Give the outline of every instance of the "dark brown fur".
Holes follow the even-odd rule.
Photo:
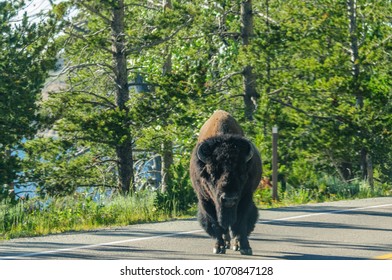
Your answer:
[[[217,111],[210,117],[202,127],[200,131],[198,142],[192,154],[190,165],[190,174],[193,186],[198,198],[198,218],[201,225],[209,235],[216,239],[214,253],[224,253],[230,242],[229,230],[235,240],[233,250],[239,250],[243,254],[253,254],[248,241],[248,237],[253,230],[258,217],[258,211],[251,198],[261,179],[262,168],[260,156],[254,145],[244,137],[242,129],[233,117],[224,111]]]

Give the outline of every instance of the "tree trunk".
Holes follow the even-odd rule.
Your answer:
[[[168,190],[170,177],[170,171],[169,173],[170,168],[173,163],[173,145],[172,141],[168,140],[162,144],[162,156],[161,175],[162,181],[161,192],[165,192]]]
[[[374,184],[373,169],[373,165],[371,156],[368,152],[367,155],[367,159],[366,157],[367,167],[367,177],[369,185],[372,190],[374,190]]]
[[[266,48],[263,50],[266,56],[266,87],[267,85],[266,92],[267,96],[270,96],[271,88],[271,53],[268,47]],[[271,38],[270,40],[271,32],[270,23],[271,19],[270,18],[270,9],[269,0],[265,0],[265,16],[262,18],[265,18],[265,22],[267,29],[266,39],[267,41],[267,46],[271,45]],[[265,138],[268,137],[268,125],[267,120],[269,120],[269,110],[264,110],[263,123],[262,121],[263,129],[263,133]]]
[[[132,141],[127,141],[121,144],[116,147],[116,151],[118,166],[118,188],[122,194],[128,194],[129,192],[133,193],[135,191],[134,184],[133,162],[132,153]]]
[[[253,73],[253,68],[250,64],[244,67],[242,74],[243,76],[244,104],[245,106],[245,116],[247,120],[253,120],[253,113],[256,108],[257,95],[256,88],[256,79]],[[244,47],[248,46],[253,35],[253,20],[252,1],[248,0],[241,3],[241,33],[242,43]]]
[[[170,177],[170,171],[169,173],[170,168],[173,163],[173,143],[169,140],[165,140],[162,145],[162,155],[161,176],[162,180],[161,185],[161,192],[165,192],[168,190]],[[165,75],[172,73],[172,57],[171,52],[168,46],[165,51],[166,59],[162,68],[162,74]],[[167,9],[171,9],[173,8],[171,0],[163,0],[163,7],[164,13]]]
[[[113,6],[113,17],[111,26],[112,40],[113,63],[115,75],[116,91],[116,105],[120,111],[125,112],[124,116],[128,116],[128,110],[126,103],[129,99],[130,95],[129,91],[128,82],[127,57],[125,49],[125,38],[124,15],[124,11],[125,9],[123,0],[118,0]],[[132,140],[132,136],[130,132],[127,117],[122,120],[123,123],[121,124],[126,132],[121,138],[121,142],[117,143],[116,150],[118,169],[118,189],[124,194],[134,191],[133,157]]]
[[[351,52],[352,74],[353,80],[352,82],[353,92],[356,98],[356,105],[361,111],[364,104],[364,98],[363,93],[360,86],[360,63],[359,50],[357,22],[357,0],[347,0],[347,5],[349,21],[349,28],[350,40]],[[363,145],[360,149],[360,166],[362,179],[365,180],[373,181],[373,178],[369,178],[368,165],[367,159],[369,158],[367,149]],[[360,141],[364,137],[360,131],[358,135]],[[372,175],[372,172],[369,173]]]
[[[253,119],[253,114],[256,108],[257,104],[256,80],[252,70],[253,70],[252,66],[248,65],[244,68],[242,75],[243,75],[244,102],[245,106],[245,116],[247,120],[252,121]]]
[[[253,35],[253,18],[252,1],[250,0],[245,0],[247,1],[242,1],[241,6],[241,12],[240,10],[241,16],[241,32],[242,44],[245,46],[249,45],[251,38]]]
[[[363,108],[363,95],[360,90],[359,83],[360,68],[359,59],[359,48],[357,30],[357,23],[356,18],[357,20],[356,5],[356,0],[347,0],[347,4],[349,19],[349,28],[350,38],[352,67],[353,85],[354,93],[356,97],[356,103],[359,108]]]
[[[173,144],[171,140],[165,140],[162,145],[162,153],[161,158],[162,156],[161,175],[161,190],[162,192],[166,192],[168,188],[168,183],[170,179],[170,171],[169,173],[170,168],[173,163]],[[167,49],[166,52],[167,54],[167,58],[163,66],[163,75],[165,75],[171,73],[172,69],[171,57],[171,53],[169,49]],[[167,125],[166,121],[164,121],[164,125],[166,126]]]

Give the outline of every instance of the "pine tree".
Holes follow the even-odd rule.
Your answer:
[[[321,1],[265,1],[264,8],[269,7],[270,28],[274,28],[280,35],[280,39],[267,48],[269,54],[274,54],[273,67],[266,67],[274,70],[266,73],[269,78],[268,86],[272,86],[266,107],[261,106],[264,115],[276,122],[281,127],[282,159],[284,163],[294,167],[295,162],[308,162],[303,171],[305,175],[311,168],[331,174],[336,173],[343,180],[369,177],[365,167],[373,165],[379,170],[384,169],[386,156],[376,152],[382,147],[390,147],[387,135],[391,132],[385,127],[390,111],[389,101],[390,97],[390,85],[385,78],[388,74],[388,67],[391,29],[386,18],[391,4],[378,2],[370,5],[365,1],[357,1],[353,11],[353,1]],[[380,100],[384,100],[384,106],[380,106]],[[390,154],[390,150],[386,149],[386,154]]]
[[[168,95],[166,88],[172,85],[173,74],[162,80],[162,58],[154,57],[151,65],[143,65],[145,54],[158,48],[171,40],[188,24],[189,20],[186,15],[180,17],[162,9],[162,5],[156,5],[151,2],[145,5],[140,5],[131,1],[118,1],[64,1],[54,8],[65,19],[65,35],[60,38],[64,46],[63,57],[67,63],[60,76],[65,77],[66,89],[51,93],[43,108],[48,120],[48,125],[58,132],[59,140],[71,147],[57,152],[70,154],[71,159],[60,165],[70,167],[69,162],[78,160],[72,155],[88,148],[88,152],[79,155],[85,159],[85,165],[79,168],[91,171],[80,177],[81,172],[71,173],[64,167],[64,174],[74,174],[80,178],[79,185],[102,186],[115,188],[124,194],[135,191],[134,172],[135,150],[150,148],[141,145],[149,138],[144,133],[156,125],[160,118],[164,118],[173,108],[169,101],[172,97]],[[47,186],[47,190],[51,188],[58,192],[75,189],[76,184],[67,179],[67,184]],[[105,180],[96,181],[103,176],[96,176],[97,170],[103,170]],[[113,177],[117,178],[116,186],[113,185]],[[160,70],[158,79],[157,72],[158,66]],[[49,181],[50,177],[42,181]],[[160,148],[154,147],[157,152]]]
[[[22,1],[1,1],[0,6],[0,80],[0,185],[5,184],[11,185],[21,167],[18,159],[22,148],[22,142],[33,137],[39,128],[39,117],[37,109],[37,104],[40,98],[40,93],[48,74],[49,70],[53,69],[56,55],[52,37],[54,33],[56,24],[53,18],[44,21],[37,18],[33,23],[28,17],[27,13],[22,11],[26,4]]]

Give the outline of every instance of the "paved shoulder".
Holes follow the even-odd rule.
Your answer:
[[[333,260],[346,259],[373,259],[382,256],[389,256],[392,251],[392,225],[391,221],[392,215],[392,197],[380,198],[305,205],[296,207],[279,208],[266,211],[262,215],[260,223],[266,225],[261,227],[263,247],[263,254],[264,258],[279,259],[313,259],[324,260],[329,259]]]

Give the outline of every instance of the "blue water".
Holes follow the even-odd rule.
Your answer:
[[[161,182],[161,156],[155,156],[150,159],[145,161],[141,161],[135,164],[135,176],[142,180],[139,181],[149,182],[150,187],[153,189],[159,189]],[[38,196],[37,192],[37,188],[35,184],[31,183],[26,186],[19,186],[17,180],[14,184],[14,191],[17,198],[26,197],[32,198]],[[88,195],[92,195],[94,200],[99,200],[103,196],[109,196],[113,192],[112,189],[108,189],[106,192],[102,193],[97,192],[96,188],[90,187],[79,187],[76,191],[81,193],[85,193]],[[25,153],[20,150],[14,152],[13,156],[14,155],[22,159],[25,157]],[[138,190],[144,188],[145,184],[136,187]]]

